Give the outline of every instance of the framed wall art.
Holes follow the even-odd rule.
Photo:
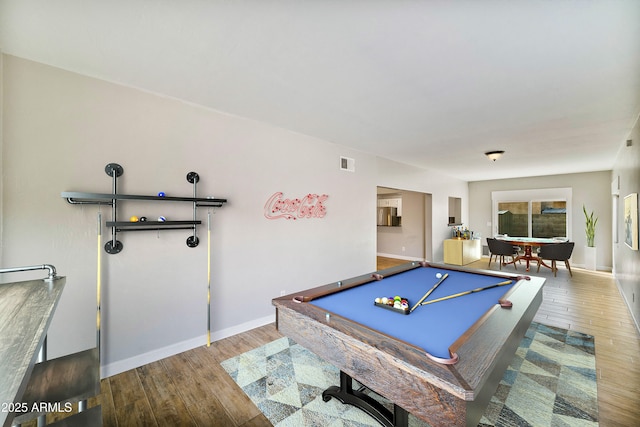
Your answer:
[[[625,244],[633,250],[638,250],[638,193],[633,193],[628,195],[624,199],[624,238]]]

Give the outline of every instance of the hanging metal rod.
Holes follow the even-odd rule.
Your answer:
[[[198,206],[221,207],[228,199],[208,198],[180,197],[171,196],[162,197],[142,195],[109,194],[97,193],[68,192],[62,192],[61,196],[66,199],[69,204],[93,204],[112,205],[112,200],[130,200],[170,202],[196,202]]]
[[[27,266],[23,267],[5,268],[0,269],[0,273],[9,273],[29,271],[40,270],[45,270],[45,269],[49,271],[47,279],[52,280],[57,278],[55,266],[48,264],[43,264],[41,265]]]

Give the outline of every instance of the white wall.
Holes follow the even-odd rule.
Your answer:
[[[70,206],[60,196],[61,191],[111,192],[111,178],[104,173],[105,164],[116,161],[125,168],[119,183],[119,193],[155,195],[160,189],[170,195],[192,196],[192,186],[184,179],[188,171],[199,172],[198,195],[226,197],[230,202],[213,215],[212,250],[212,324],[214,336],[273,320],[271,297],[375,270],[375,224],[371,212],[376,204],[375,157],[283,130],[16,58],[4,56],[5,112],[3,179],[4,184],[2,222],[5,228],[3,266],[51,263],[69,280],[50,332],[50,356],[54,356],[93,346],[95,331],[95,295],[97,256],[97,206]],[[189,231],[121,233],[124,251],[116,256],[103,253],[103,363],[110,373],[145,362],[145,354],[156,358],[205,341],[206,322],[207,251],[205,226],[200,228],[201,245],[190,249],[184,244]],[[269,220],[262,215],[265,202],[277,190],[292,198],[315,192],[329,194],[323,219]],[[125,219],[134,214],[154,218],[161,214],[171,219],[192,219],[190,204],[123,203],[118,218]],[[357,159],[356,173],[339,171],[339,155]],[[110,207],[101,208],[104,220],[110,220]],[[198,218],[206,223],[207,209],[200,209]]]
[[[617,220],[616,224],[618,239],[613,245],[614,257],[614,271],[616,279],[626,303],[635,321],[637,329],[640,333],[640,251],[631,249],[624,241],[624,198],[633,193],[640,193],[640,120],[637,120],[628,138],[631,142],[630,147],[624,140],[620,145],[613,172],[612,177],[619,186],[619,197],[614,199],[617,204]]]
[[[0,165],[3,165],[3,137],[4,133],[3,128],[3,110],[4,103],[3,92],[4,83],[3,60],[4,56],[0,48]],[[3,210],[3,185],[4,181],[2,177],[2,169],[0,169],[0,262],[3,258],[3,222],[1,218]]]
[[[49,333],[49,356],[54,357],[91,347],[95,344],[95,302],[97,262],[100,253],[103,273],[103,377],[206,343],[206,317],[207,261],[206,224],[199,228],[201,243],[196,249],[185,246],[187,231],[120,233],[125,250],[116,256],[97,251],[97,211],[102,211],[103,221],[110,220],[110,207],[70,206],[59,194],[64,191],[111,192],[111,178],[104,173],[105,164],[116,162],[125,168],[117,189],[122,193],[155,195],[159,190],[171,195],[191,196],[192,188],[185,178],[188,171],[199,172],[198,195],[229,198],[229,203],[214,212],[212,228],[212,333],[214,340],[274,320],[273,297],[375,270],[376,238],[376,186],[381,185],[433,194],[435,258],[442,259],[442,240],[447,234],[447,197],[466,197],[466,184],[299,134],[126,87],[83,76],[5,54],[3,64],[2,220],[2,267],[52,263],[68,281]],[[279,190],[289,197],[300,197],[313,192],[328,194],[326,218],[290,221],[265,219],[262,211],[267,198]],[[132,202],[120,205],[119,219],[132,215],[191,220],[191,206]],[[356,173],[338,170],[340,155],[356,159]],[[201,207],[197,218],[206,223],[207,210]],[[1,280],[23,280],[27,277],[10,275]],[[103,243],[110,231],[103,228]]]

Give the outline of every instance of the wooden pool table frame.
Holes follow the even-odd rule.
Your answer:
[[[378,420],[385,425],[405,425],[407,412],[435,426],[476,426],[541,303],[544,279],[499,272],[476,270],[424,262],[410,262],[402,265],[276,298],[271,301],[276,309],[276,326],[279,331],[341,370],[341,386],[350,388],[350,377],[402,408],[395,410],[396,414],[382,410],[385,419]],[[307,302],[317,297],[375,281],[423,266],[519,280],[508,294],[513,306],[507,310],[497,304],[456,341],[454,351],[459,355],[459,361],[452,365],[441,364],[428,357],[422,349],[330,312]]]

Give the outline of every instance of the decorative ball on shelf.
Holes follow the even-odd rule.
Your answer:
[[[147,217],[143,216],[142,215],[139,219],[140,222],[145,222],[147,221]]]
[[[130,218],[130,222],[138,222],[139,220],[140,219],[136,216],[131,216]]]
[[[165,197],[165,192],[162,192],[162,191],[158,193],[158,197]]]
[[[167,219],[163,216],[159,216],[161,217],[158,217],[158,221],[161,222],[165,222],[166,220]]]

